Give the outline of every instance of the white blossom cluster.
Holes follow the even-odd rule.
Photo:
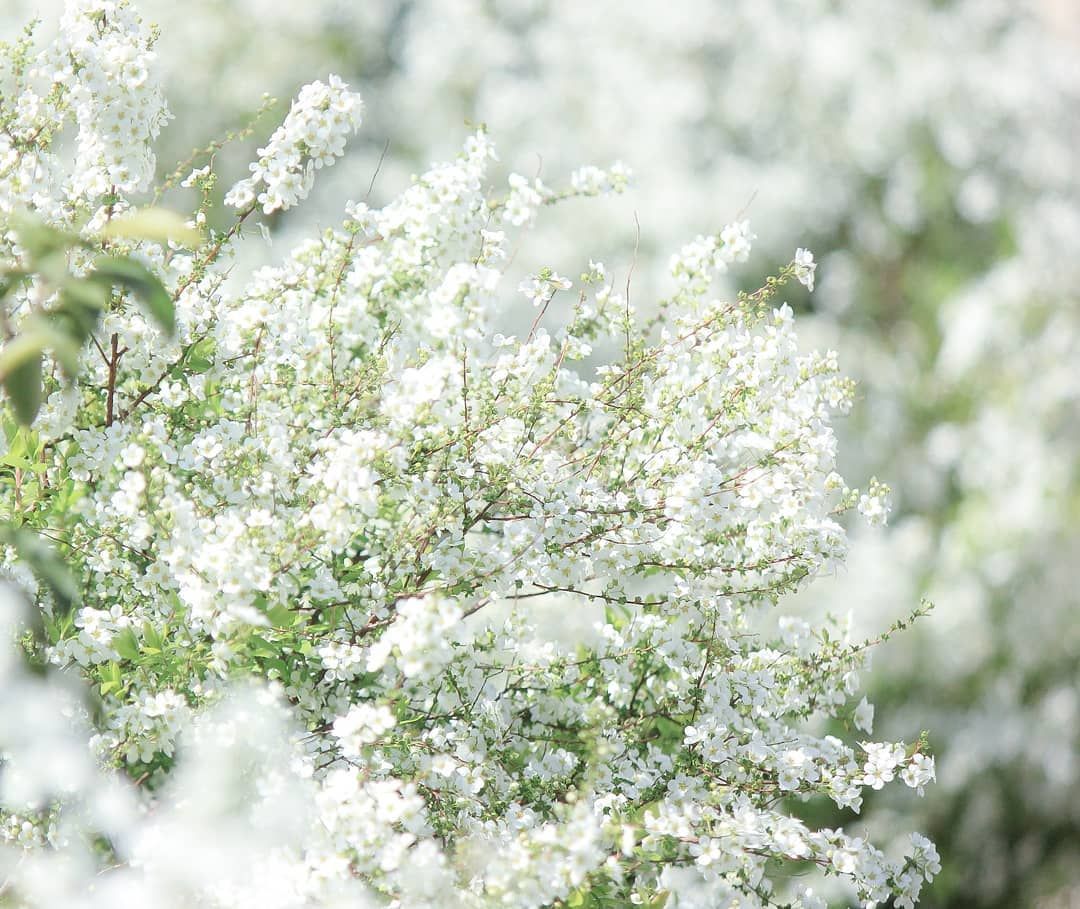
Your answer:
[[[696,242],[672,262],[674,291],[649,329],[599,261],[576,284],[547,267],[526,284],[539,307],[525,305],[502,273],[531,221],[559,202],[625,186],[625,170],[581,171],[565,190],[514,176],[503,191],[492,186],[493,145],[480,130],[455,160],[434,166],[385,207],[348,204],[345,223],[307,238],[275,264],[237,276],[234,239],[256,203],[293,204],[307,188],[275,182],[335,159],[359,109],[355,97],[336,82],[307,88],[256,164],[264,195],[194,249],[145,241],[106,241],[138,252],[163,278],[177,305],[178,336],[170,341],[138,309],[119,302],[105,314],[71,391],[52,375],[41,420],[18,438],[41,456],[33,481],[3,473],[1,507],[52,538],[85,582],[82,603],[68,616],[23,574],[10,573],[43,627],[0,660],[14,698],[0,700],[5,886],[21,905],[290,906],[382,905],[452,907],[640,904],[822,907],[822,898],[790,873],[809,864],[846,882],[862,904],[912,905],[941,867],[934,846],[917,835],[895,853],[802,816],[822,801],[858,811],[864,794],[896,779],[920,790],[936,773],[924,741],[845,743],[844,724],[870,725],[857,678],[868,646],[837,623],[775,622],[770,607],[846,556],[840,513],[857,505],[872,519],[883,517],[885,489],[873,483],[863,500],[838,477],[832,417],[850,408],[853,386],[839,374],[836,355],[800,349],[782,289],[813,275],[805,250],[756,291],[724,297],[712,278],[749,259],[753,234],[742,219]],[[543,632],[538,615],[586,616],[592,633],[569,644]],[[533,326],[515,336],[495,330],[503,307],[524,308]],[[29,284],[8,297],[15,331],[35,289]],[[54,136],[41,133],[21,155],[52,156]],[[54,220],[59,227],[96,209],[88,199]],[[590,366],[592,343],[614,344],[617,355]],[[25,653],[48,664],[44,677],[20,669]],[[51,697],[64,702],[53,714],[36,709]]]
[[[313,184],[315,170],[331,164],[344,153],[346,138],[360,126],[362,103],[358,94],[349,90],[339,77],[331,75],[327,84],[314,82],[303,87],[284,122],[274,133],[265,147],[259,149],[259,160],[250,165],[251,176],[235,184],[225,196],[225,204],[243,210],[257,200],[265,214],[287,209],[306,198]]]
[[[50,107],[56,94],[71,111],[78,128],[76,155],[71,171],[70,194],[90,200],[112,194],[126,195],[146,188],[154,176],[155,160],[151,144],[168,118],[162,93],[153,74],[155,56],[151,31],[130,8],[113,0],[84,0],[68,4],[60,21],[60,36],[35,75],[46,81],[42,97],[29,88],[17,99],[26,116],[35,121]],[[38,114],[39,103],[45,109]]]
[[[155,174],[155,157],[151,147],[169,116],[154,70],[153,35],[132,10],[111,0],[85,0],[66,6],[57,37],[43,53],[34,51],[30,31],[11,45],[3,61],[5,130],[0,139],[0,211],[9,212],[28,205],[55,218],[70,218],[73,208],[97,202],[102,205],[90,222],[99,226],[106,213],[115,210],[119,197],[146,188]],[[50,141],[70,121],[75,131],[70,147],[49,150]]]
[[[883,536],[860,534],[858,568],[817,597],[825,611],[868,602],[859,619],[867,629],[901,616],[924,593],[938,604],[937,614],[879,661],[873,695],[889,704],[898,734],[931,706],[949,807],[890,802],[868,816],[876,836],[892,837],[899,812],[921,811],[911,822],[945,840],[957,874],[939,886],[934,900],[1008,908],[1075,885],[1080,829],[1073,796],[1080,782],[1080,706],[1072,555],[1077,552],[1077,371],[1070,367],[1080,343],[1074,251],[1080,243],[1080,180],[1074,162],[1080,111],[1079,21],[1074,3],[1001,0],[836,3],[799,0],[740,0],[717,7],[702,0],[658,4],[452,1],[409,4],[400,74],[390,80],[401,125],[410,147],[437,147],[463,114],[495,124],[506,161],[521,170],[542,149],[548,171],[572,165],[582,153],[626,156],[640,174],[632,209],[644,214],[636,280],[662,272],[665,251],[719,210],[751,216],[769,252],[812,240],[815,250],[832,250],[808,278],[819,286],[802,329],[841,345],[865,395],[854,420],[841,427],[859,472],[885,474],[895,483],[892,529]],[[544,236],[554,250],[592,237],[636,243],[630,205],[592,211]],[[417,87],[447,86],[444,118],[427,116],[431,95]],[[868,496],[859,509],[878,522],[891,505],[881,496]],[[552,133],[566,137],[560,161],[543,142]]]

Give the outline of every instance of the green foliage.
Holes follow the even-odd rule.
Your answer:
[[[174,298],[150,268],[130,255],[118,253],[99,254],[86,274],[76,274],[71,267],[74,251],[96,250],[113,240],[140,239],[196,245],[200,236],[172,212],[150,209],[111,221],[96,243],[47,225],[35,216],[23,213],[9,217],[0,227],[14,232],[25,261],[0,264],[0,313],[6,341],[0,351],[0,383],[10,400],[16,422],[4,426],[8,447],[0,462],[0,474],[10,471],[19,508],[0,523],[0,545],[9,546],[51,593],[58,617],[66,617],[80,601],[80,587],[72,570],[40,534],[26,526],[25,520],[39,504],[44,464],[40,457],[40,441],[30,429],[44,400],[47,380],[44,367],[46,354],[50,354],[69,383],[77,380],[79,357],[118,292],[130,292],[168,336],[176,334]],[[31,310],[12,328],[8,301],[23,288],[31,289]],[[117,644],[121,656],[134,661],[139,657],[138,641],[132,637]],[[68,501],[75,492],[68,483],[56,488],[54,494]]]
[[[14,231],[27,261],[0,266],[0,300],[7,343],[0,350],[0,383],[11,400],[16,417],[24,427],[33,424],[44,397],[44,356],[50,353],[70,383],[77,377],[79,354],[118,293],[129,292],[167,335],[175,335],[175,300],[152,269],[132,256],[120,253],[99,254],[86,274],[75,274],[71,268],[72,252],[99,248],[79,236],[46,225],[33,216],[22,214],[10,218],[7,226]],[[161,242],[172,241],[197,246],[200,234],[187,227],[180,217],[168,211],[150,209],[109,222],[101,239],[143,239]],[[7,299],[26,284],[34,290],[33,308],[14,331],[8,323]]]
[[[94,268],[88,279],[110,290],[115,286],[129,290],[137,296],[150,316],[171,336],[175,334],[175,315],[172,297],[152,271],[137,261],[129,257],[103,256],[95,260]]]

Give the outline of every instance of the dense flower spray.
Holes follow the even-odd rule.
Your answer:
[[[777,298],[787,283],[814,284],[814,259],[804,248],[755,292],[720,297],[714,279],[750,257],[754,236],[744,220],[688,244],[670,260],[673,291],[645,321],[599,261],[574,280],[543,268],[509,292],[502,271],[533,222],[563,200],[623,189],[626,167],[580,169],[562,190],[517,174],[498,189],[487,173],[496,153],[484,130],[471,135],[456,160],[436,165],[382,209],[350,202],[344,219],[243,280],[230,278],[243,225],[304,198],[317,167],[332,164],[359,120],[360,99],[336,77],[307,86],[228,200],[238,213],[200,240],[135,239],[114,227],[120,212],[133,218],[164,104],[144,69],[152,38],[125,0],[71,0],[55,43],[39,54],[29,39],[7,51],[0,125],[19,132],[0,180],[0,211],[30,207],[51,226],[77,236],[64,267],[80,275],[100,251],[137,258],[161,277],[174,304],[174,336],[117,289],[79,360],[74,387],[46,369],[47,402],[32,429],[5,416],[4,517],[53,540],[86,583],[72,612],[7,551],[6,624],[16,628],[19,597],[34,602],[21,647],[37,674],[6,650],[2,667],[19,698],[1,709],[4,886],[22,905],[392,905],[399,906],[700,905],[824,907],[824,900],[790,871],[811,867],[846,880],[862,902],[911,906],[940,865],[932,843],[913,833],[904,854],[887,855],[865,839],[807,823],[801,806],[819,799],[858,811],[864,792],[898,780],[920,791],[936,772],[925,743],[846,742],[825,727],[871,729],[872,709],[854,699],[868,642],[852,641],[843,625],[774,617],[781,598],[845,558],[844,510],[881,520],[888,508],[885,487],[850,490],[836,473],[832,417],[850,407],[852,384],[839,375],[836,354],[800,350],[791,309]],[[81,82],[91,59],[123,60],[121,82],[138,95],[117,152],[91,136],[68,158],[59,125],[99,123],[122,102]],[[43,275],[26,275],[4,292],[10,331],[49,308]],[[537,617],[586,614],[592,631],[569,644],[544,632]],[[213,161],[186,177],[203,200],[189,227],[212,223]],[[495,329],[501,307],[527,306],[533,325],[516,337]],[[0,249],[11,274],[33,257],[16,229]],[[616,351],[594,366],[596,343]]]

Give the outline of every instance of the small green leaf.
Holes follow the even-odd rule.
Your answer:
[[[22,425],[27,426],[32,424],[40,408],[43,396],[42,385],[42,353],[39,349],[19,359],[15,366],[5,369],[0,380],[11,402],[16,417]]]
[[[102,236],[109,238],[143,239],[160,243],[172,241],[192,249],[197,248],[203,241],[202,233],[188,225],[184,218],[175,212],[160,208],[146,208],[112,220],[102,232]]]
[[[26,469],[33,463],[29,459],[24,456],[19,456],[12,454],[9,450],[0,460],[0,464],[13,468]]]
[[[213,357],[215,349],[213,339],[205,338],[190,346],[186,360],[186,368],[188,372],[200,374],[209,370],[213,364]]]
[[[26,562],[37,578],[48,587],[60,612],[68,612],[80,599],[79,587],[69,567],[45,541],[36,533],[24,527],[16,527],[9,525],[0,525],[0,541],[14,548],[19,559]]]
[[[275,627],[284,628],[291,627],[295,622],[297,615],[285,605],[281,604],[277,604],[265,613]]]
[[[163,638],[154,625],[148,621],[144,621],[143,626],[143,636],[145,641],[151,648],[159,650],[163,649]]]
[[[8,438],[8,450],[5,457],[18,461],[23,461],[28,459],[30,454],[30,431],[25,427],[19,426],[15,432]]]
[[[26,457],[16,457],[8,453],[3,456],[0,460],[0,464],[25,471],[37,474],[44,472],[47,469],[45,465],[36,461],[32,461]]]
[[[140,299],[149,315],[171,336],[175,334],[175,312],[172,297],[157,276],[143,264],[129,257],[101,256],[95,262],[94,271],[90,274],[89,278],[111,285],[118,285],[132,292]]]
[[[288,679],[290,670],[285,661],[279,658],[264,658],[264,669],[268,671],[271,670],[276,670],[281,678]]]
[[[50,313],[46,315],[34,314],[24,322],[19,334],[0,350],[0,380],[15,401],[8,384],[8,377],[25,377],[36,371],[39,377],[37,387],[40,396],[41,355],[46,350],[50,350],[70,378],[77,372],[81,340],[73,338],[58,322],[56,314]]]
[[[137,662],[139,657],[139,645],[134,633],[130,628],[123,628],[113,639],[112,644],[117,653],[123,658],[133,662]]]
[[[263,638],[257,635],[252,635],[249,639],[251,646],[251,651],[255,656],[265,658],[274,658],[279,656],[279,649]]]

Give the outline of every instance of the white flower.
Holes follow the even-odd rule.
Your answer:
[[[872,477],[868,491],[859,497],[857,507],[859,512],[871,526],[879,526],[885,524],[891,508],[890,501],[890,489]]]
[[[531,184],[524,176],[517,174],[510,174],[509,181],[511,191],[504,208],[504,216],[508,223],[514,226],[521,226],[531,222],[534,218],[538,208],[543,202],[543,184],[537,179]]]
[[[131,443],[121,450],[120,454],[120,458],[123,464],[129,468],[137,468],[142,464],[145,458],[145,449],[135,443]]]
[[[226,195],[226,204],[236,208],[247,208],[256,198],[265,213],[288,209],[307,196],[314,179],[314,170],[330,165],[343,154],[347,137],[361,125],[362,101],[338,76],[330,75],[326,84],[318,80],[303,87],[282,124],[271,136],[265,147],[258,149],[259,159],[250,165],[251,176],[235,184]]]
[[[813,255],[809,250],[802,248],[797,248],[794,259],[794,266],[795,274],[799,282],[806,286],[809,291],[813,291],[816,266]]]
[[[874,718],[874,706],[863,697],[857,707],[854,714],[854,719],[856,727],[868,734],[872,734],[872,729]]]
[[[719,237],[721,244],[720,254],[726,262],[744,262],[748,259],[752,243],[756,236],[750,231],[749,222],[745,220],[728,224],[721,232]]]
[[[396,725],[396,720],[392,712],[384,705],[375,706],[364,704],[353,705],[345,716],[340,716],[333,721],[332,732],[346,754],[360,755],[364,747],[376,743],[382,736]]]
[[[210,164],[203,167],[194,169],[181,182],[181,186],[185,188],[191,188],[195,186],[209,175],[211,170]]]
[[[928,783],[934,781],[936,774],[934,758],[920,752],[913,755],[909,763],[900,773],[901,778],[905,784],[923,794],[923,787]]]

